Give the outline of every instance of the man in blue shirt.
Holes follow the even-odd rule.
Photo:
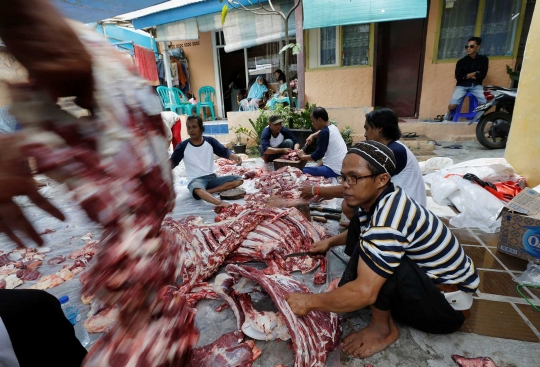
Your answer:
[[[283,126],[283,121],[279,115],[274,115],[269,118],[269,125],[262,131],[260,151],[261,156],[266,163],[271,162],[283,155],[290,153],[292,149],[296,150],[300,148],[297,140],[291,131]]]

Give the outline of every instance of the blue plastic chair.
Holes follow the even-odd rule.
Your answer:
[[[200,115],[201,108],[203,108],[204,119],[206,119],[206,107],[210,108],[212,116],[212,120],[215,120],[215,115],[213,102],[215,93],[215,89],[210,86],[204,86],[199,89],[199,101],[197,104],[197,115]]]
[[[172,90],[175,98],[175,104],[180,105],[182,113],[189,115],[191,115],[192,105],[187,99],[183,92],[179,89],[173,86]]]
[[[458,122],[459,118],[466,118],[469,120],[473,119],[476,114],[474,111],[478,106],[478,100],[471,93],[467,92],[461,103],[458,105],[454,111],[453,116],[453,122]],[[467,96],[469,99],[469,107],[468,112],[463,112],[461,111],[464,103]]]
[[[167,111],[167,110],[178,113],[182,113],[184,107],[176,102],[175,94],[174,94],[173,90],[163,86],[159,86],[156,90],[160,98],[160,100],[164,110]]]

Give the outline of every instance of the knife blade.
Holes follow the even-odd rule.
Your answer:
[[[342,213],[342,209],[324,207],[320,205],[310,205],[310,209],[312,210],[316,210],[316,211],[332,213],[340,214]]]
[[[302,256],[310,255],[312,253],[308,252],[296,252],[298,253],[293,253],[283,256],[283,258],[295,257]]]

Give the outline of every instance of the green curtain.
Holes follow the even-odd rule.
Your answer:
[[[377,22],[398,20],[420,18],[425,18],[427,14],[427,0],[303,0],[304,18],[304,29],[320,28],[336,26]]]

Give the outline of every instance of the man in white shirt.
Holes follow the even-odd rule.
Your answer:
[[[214,160],[214,154],[237,162],[237,164],[241,164],[241,158],[226,148],[214,138],[203,136],[204,126],[201,117],[193,115],[188,117],[186,124],[187,131],[190,138],[184,141],[177,146],[171,157],[173,169],[183,160],[186,168],[187,177],[189,182],[188,188],[196,200],[203,200],[221,207],[226,207],[231,205],[222,201],[213,196],[214,193],[221,192],[235,188],[242,185],[243,181],[242,177],[237,175],[219,176],[216,175],[216,166]]]
[[[317,148],[315,152],[310,155],[306,154],[301,150],[298,153],[301,160],[310,161],[317,161],[322,159],[322,163],[314,167],[305,167],[302,172],[315,176],[323,176],[328,178],[339,177],[343,160],[347,152],[347,147],[339,131],[335,125],[330,124],[327,111],[321,107],[317,107],[312,112],[310,116],[313,126],[318,132]]]

